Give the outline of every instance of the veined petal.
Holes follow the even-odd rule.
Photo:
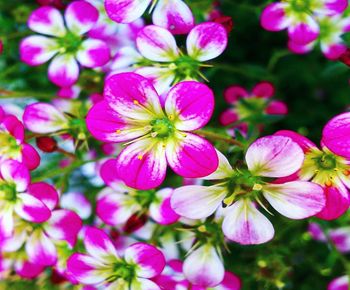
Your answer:
[[[107,142],[123,142],[131,140],[139,137],[145,134],[146,132],[143,126],[132,125],[128,124],[126,120],[121,116],[105,101],[101,101],[94,105],[92,107],[88,113],[86,120],[87,127],[90,132],[96,139]]]
[[[290,138],[295,142],[302,148],[304,152],[307,152],[313,149],[317,149],[317,146],[310,140],[304,136],[297,133],[293,131],[287,130],[279,130],[281,131],[277,131],[274,135],[289,137]]]
[[[169,0],[171,1],[164,0],[160,0],[156,6],[152,15],[152,20],[154,24],[165,28],[169,30],[173,34],[185,34],[189,32],[193,28],[194,24],[194,17],[190,9],[183,1],[179,0]]]
[[[14,209],[17,214],[22,218],[28,221],[36,223],[41,223],[46,221],[50,218],[51,214],[51,212],[49,208],[42,202],[35,197],[31,195],[26,193],[23,193],[18,195],[16,204],[15,205]]]
[[[61,55],[57,55],[52,61],[49,66],[48,70],[48,74],[49,80],[58,86],[63,87],[68,87],[73,85],[78,80],[79,74],[79,67],[77,62],[73,56],[66,54]]]
[[[174,190],[171,188],[164,188],[156,192],[156,198],[157,202],[152,202],[149,208],[149,213],[153,220],[162,225],[166,225],[174,223],[179,219],[179,215],[175,212],[171,206],[171,196]]]
[[[144,120],[150,121],[157,116],[162,116],[163,112],[160,104],[159,97],[150,80],[144,77],[134,73],[121,73],[110,76],[105,82],[104,95],[105,99],[114,110],[121,116],[127,119],[134,119],[139,121]]]
[[[137,141],[126,147],[117,157],[117,173],[127,186],[142,190],[146,190],[154,188],[160,185],[165,178],[166,173],[167,163],[165,156],[165,150],[161,142],[157,142],[152,138],[148,138],[143,140]]]
[[[138,34],[136,40],[136,44],[139,51],[144,57],[148,59],[153,61],[164,62],[168,62],[176,59],[178,55],[178,50],[175,38],[167,29],[154,25],[150,25],[143,28]]]
[[[322,137],[322,143],[334,153],[338,155],[342,156],[346,158],[350,158],[350,112],[344,113],[336,116],[329,121],[326,125],[323,130]]]
[[[244,245],[261,244],[267,242],[273,238],[274,234],[274,229],[271,223],[263,214],[259,212],[251,201],[244,199],[240,199],[227,209],[227,214],[224,219],[222,227],[224,233],[227,238],[231,240]]]
[[[51,266],[55,264],[57,260],[57,253],[56,248],[52,241],[45,235],[41,229],[36,229],[31,235],[26,242],[25,247],[29,260],[32,263],[44,266]]]
[[[126,248],[124,255],[125,260],[129,263],[133,263],[138,266],[136,272],[137,276],[143,278],[152,278],[160,274],[163,270],[166,264],[164,256],[162,252],[155,247],[151,245],[144,243],[136,243]]]
[[[72,32],[81,35],[88,31],[94,26],[98,19],[99,15],[98,10],[93,6],[89,3],[85,1],[75,1],[70,3],[67,7],[65,11],[65,19],[68,29]]]
[[[318,24],[314,19],[314,18],[308,15],[306,16],[305,17],[305,22],[298,22],[298,23],[294,25],[290,25],[288,29],[288,35],[291,41],[292,41],[297,44],[301,44],[301,45],[310,43],[317,39],[319,35],[320,31],[318,30],[320,29]]]
[[[108,15],[111,19],[117,22],[122,23],[129,23],[141,17],[148,7],[152,0],[105,0],[105,8]]]
[[[198,129],[206,125],[209,121],[212,115],[214,108],[214,96],[212,90],[204,84],[193,81],[186,81],[177,84],[170,90],[166,98],[165,105],[165,110],[169,118],[174,121],[175,127],[179,130],[186,131],[190,131]]]
[[[137,69],[136,68],[135,73],[139,74],[145,77],[151,81],[158,94],[161,95],[169,90],[175,78],[175,75],[172,70],[169,70],[169,68],[155,67],[141,67]]]
[[[227,178],[231,176],[233,172],[233,168],[232,167],[227,159],[220,151],[216,150],[219,159],[219,163],[218,167],[215,172],[211,174],[203,178],[203,179],[208,180],[218,180]]]
[[[326,199],[324,208],[316,215],[319,218],[325,220],[332,220],[337,218],[344,214],[348,209],[350,205],[349,193],[345,190],[341,190],[335,187],[324,187],[325,199]]]
[[[68,121],[64,115],[53,106],[51,104],[39,102],[26,106],[23,117],[24,123],[26,127],[31,131],[37,133],[45,134],[54,132],[66,129],[68,125]]]
[[[88,253],[101,263],[105,263],[109,264],[112,260],[112,262],[118,259],[118,256],[115,248],[112,242],[108,236],[103,230],[93,227],[88,227],[85,232],[84,237],[84,244],[86,249]]]
[[[74,246],[79,232],[82,227],[82,222],[79,216],[75,212],[68,210],[64,209],[60,209],[52,212],[51,218],[48,221],[46,227],[45,225],[45,230],[48,236],[53,239],[58,240],[67,241],[72,247]]]
[[[119,49],[113,58],[110,65],[111,70],[113,71],[133,66],[136,63],[143,59],[143,58],[135,48],[130,46],[126,46]]]
[[[325,0],[324,6],[324,7],[326,11],[327,15],[337,15],[341,14],[345,11],[348,6],[348,0]]]
[[[265,30],[272,31],[279,31],[284,29],[287,28],[290,23],[290,21],[286,16],[285,9],[287,4],[283,3],[271,3],[264,9],[261,15],[261,20],[260,18],[261,25]]]
[[[40,156],[33,146],[29,144],[23,144],[22,147],[22,162],[26,165],[29,170],[33,170],[37,168],[39,166],[40,162]]]
[[[171,198],[171,205],[174,211],[178,214],[187,218],[194,219],[200,219],[205,218],[213,214],[221,204],[227,193],[227,191],[225,188],[216,186],[208,186],[190,185],[177,188],[174,191]]]
[[[207,176],[215,171],[218,166],[218,157],[214,146],[204,139],[194,134],[185,132],[187,133],[178,133],[173,140],[168,140],[166,147],[166,157],[169,164],[175,173],[181,176],[189,178],[198,178]]]
[[[92,68],[99,67],[105,65],[110,59],[110,50],[108,46],[104,41],[96,39],[88,39],[84,41],[83,42],[77,54],[77,59],[81,65],[85,67]]]
[[[237,276],[230,272],[226,271],[224,277],[223,281],[218,285],[215,288],[215,290],[240,290],[242,286],[241,280]]]
[[[129,195],[114,193],[113,192],[103,196],[97,200],[96,211],[97,216],[104,222],[109,225],[115,226],[117,225],[124,224],[140,207],[133,198]]]
[[[289,218],[294,219],[303,219],[314,215],[321,211],[324,207],[326,202],[325,195],[322,187],[314,183],[305,181],[293,181],[282,184],[269,184],[263,187],[263,193],[264,196],[276,211]]]
[[[28,27],[32,30],[36,32],[52,36],[56,36],[61,37],[66,34],[66,30],[64,24],[63,18],[59,10],[55,8],[49,6],[45,6],[37,9],[33,11],[29,18],[28,23]]]
[[[304,155],[302,150],[298,144],[294,142],[291,138],[282,136],[274,136],[261,137],[255,141],[248,149],[245,157],[249,170],[253,172],[254,174],[267,177],[284,177],[292,174],[301,168],[304,159]]]
[[[37,35],[33,35],[25,38],[21,41],[20,46],[20,56],[22,61],[29,65],[34,66],[42,64],[46,62],[54,56],[58,52],[59,48],[57,43],[55,39]]]
[[[192,29],[188,35],[186,42],[186,46],[188,54],[195,59],[202,62],[215,58],[221,54],[225,49],[227,45],[228,40],[227,33],[225,29],[221,24],[212,22],[208,22],[206,23],[202,23],[196,26]]]
[[[99,263],[93,258],[87,255],[75,253],[67,260],[67,269],[70,274],[80,283],[89,285],[93,284],[97,284],[103,282],[107,278],[104,274],[103,270],[98,270]]]
[[[205,244],[207,245],[202,246],[191,253],[185,260],[183,266],[183,272],[186,278],[193,284],[197,286],[206,287],[213,287],[219,284],[223,280],[225,271],[223,264],[218,255],[214,247],[209,244]]]
[[[52,186],[44,182],[36,182],[38,183],[33,183],[28,186],[28,188],[27,192],[31,195],[35,197],[42,202],[51,210],[52,210],[57,206],[59,198],[58,194],[55,188]]]
[[[26,167],[26,166],[19,162],[14,160],[8,160],[0,164],[0,171],[2,178],[3,179],[8,182],[13,183],[16,185],[16,191],[18,192],[22,192],[26,190],[30,182],[30,176],[29,171]]]

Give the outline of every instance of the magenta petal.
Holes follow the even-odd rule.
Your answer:
[[[319,34],[319,26],[317,22],[310,16],[308,16],[305,23],[302,22],[295,25],[293,25],[288,28],[288,34],[291,41],[297,44],[301,45],[308,44],[316,40]]]
[[[69,4],[65,12],[65,20],[68,28],[71,32],[79,34],[83,34],[90,30],[98,20],[99,14],[97,9],[89,3],[85,1],[74,1]]]
[[[239,117],[235,111],[236,110],[231,109],[227,109],[229,110],[225,110],[220,116],[219,119],[220,123],[224,126],[226,126],[235,122],[238,121]]]
[[[105,8],[108,15],[111,19],[117,22],[122,23],[128,23],[132,22],[142,16],[142,15],[146,10],[148,6],[152,0],[105,0]]]
[[[194,134],[186,133],[186,137],[182,135],[172,142],[169,141],[166,148],[166,158],[171,168],[179,175],[184,177],[193,178],[204,177],[214,172],[218,166],[218,156],[214,147],[206,140]]]
[[[348,192],[344,192],[335,187],[325,187],[324,190],[326,198],[326,202],[325,206],[322,211],[319,212],[316,216],[321,219],[326,220],[331,220],[336,219],[345,213],[348,209],[350,205],[350,202]]]
[[[78,214],[78,215],[81,219],[85,219],[89,218],[92,212],[92,207],[90,202],[84,194],[79,192],[70,192],[62,195],[60,199],[60,204],[62,208],[67,209],[73,211]]]
[[[123,183],[122,181],[117,174],[117,160],[115,159],[110,159],[105,162],[102,165],[100,169],[100,175],[104,182],[109,186],[113,188],[121,187],[118,185],[122,185]]]
[[[322,143],[327,147],[334,153],[344,157],[350,159],[350,113],[349,112],[338,115],[330,120],[326,125],[323,130],[322,137]]]
[[[224,97],[226,101],[226,102],[234,104],[236,102],[241,98],[248,97],[249,94],[248,93],[245,89],[239,86],[234,85],[225,89],[224,93]]]
[[[8,115],[2,120],[2,124],[5,128],[18,142],[19,143],[23,143],[24,139],[25,132],[24,131],[24,127],[22,123],[14,116],[12,115]]]
[[[180,0],[174,0],[166,1],[162,0],[157,4],[152,16],[153,24],[164,27],[169,30],[173,34],[185,34],[189,32],[193,28],[194,24],[194,17],[192,13],[190,8],[184,2]]]
[[[273,96],[275,92],[275,89],[272,83],[268,82],[261,82],[257,84],[256,84],[252,91],[252,94],[257,97],[265,98],[269,98]]]
[[[23,278],[28,279],[33,279],[40,275],[44,270],[45,268],[44,266],[36,264],[37,263],[32,263],[28,261],[16,261],[15,266],[15,270],[17,274]]]
[[[186,42],[187,51],[189,55],[199,61],[206,61],[215,58],[221,54],[225,49],[227,45],[228,38],[227,37],[227,33],[225,29],[221,24],[212,22],[206,22],[198,25],[193,28],[188,35]]]
[[[286,16],[285,9],[285,5],[282,3],[271,3],[264,9],[262,14],[261,15],[261,24],[264,29],[270,31],[279,31],[284,29],[288,26],[290,21],[289,20]]]
[[[118,163],[117,171],[120,178],[124,181],[127,186],[142,190],[146,190],[154,188],[160,185],[163,181],[165,179],[167,164],[165,156],[165,150],[160,143],[151,144],[155,141],[151,139],[145,139],[127,146],[119,155],[117,159],[117,165]]]
[[[310,140],[304,136],[297,133],[293,131],[287,130],[280,130],[275,133],[275,135],[283,136],[291,138],[294,142],[295,142],[302,148],[304,152],[311,151],[309,150],[313,149],[318,147]]]
[[[337,15],[342,13],[347,9],[349,2],[348,4],[348,0],[326,0],[325,3],[325,7],[328,11],[327,15]]]
[[[175,123],[175,127],[179,130],[188,131],[196,130],[206,125],[209,121],[212,115],[214,108],[214,95],[210,88],[203,84],[193,81],[186,81],[177,84],[170,90],[166,98],[165,105],[165,110],[169,118],[173,119]]]
[[[345,276],[342,276],[332,280],[330,284],[328,285],[327,290],[348,290],[349,288],[349,276],[347,275],[343,275]]]
[[[15,206],[15,212],[22,218],[28,221],[36,223],[41,223],[46,221],[50,218],[51,214],[51,212],[47,206],[42,202],[30,194],[23,193],[19,195],[18,196],[18,201]]]
[[[171,201],[171,196],[173,192],[173,188],[162,188],[164,189],[158,191],[156,194],[156,199],[160,201],[156,202],[152,202],[152,203],[149,209],[150,216],[158,223],[164,225],[166,225],[174,223],[178,220],[180,216],[175,212],[171,206],[170,199]]]
[[[23,144],[22,147],[22,159],[23,163],[27,166],[29,170],[33,170],[37,168],[39,166],[40,162],[40,156],[34,148],[34,147],[29,144]]]
[[[56,248],[52,241],[41,231],[43,230],[38,229],[33,232],[27,241],[25,246],[30,262],[36,264],[44,266],[51,266],[55,264],[57,260],[57,253]]]
[[[30,182],[30,175],[29,171],[26,166],[19,162],[14,160],[7,160],[0,165],[0,171],[2,178],[3,179],[8,182],[13,183],[17,186],[16,187],[17,192],[22,192],[26,190]]]
[[[151,245],[144,243],[136,243],[126,248],[124,256],[126,261],[130,263],[134,263],[138,265],[137,272],[137,277],[148,278],[152,278],[160,274],[163,270],[166,264],[164,256],[162,252],[155,247]]]
[[[77,54],[77,59],[81,65],[85,67],[92,68],[99,67],[105,65],[110,59],[110,50],[107,44],[103,41],[96,39],[87,39],[82,43],[80,48]]]
[[[285,115],[288,113],[288,109],[286,103],[285,103],[281,101],[273,101],[271,102],[270,102],[265,110],[265,113],[271,115]]]
[[[52,210],[57,206],[59,197],[57,192],[55,188],[52,186],[44,182],[36,182],[38,183],[33,183],[28,186],[28,193],[35,197],[42,202],[51,210]]]
[[[44,228],[49,237],[58,240],[62,240],[66,241],[73,247],[75,244],[79,232],[82,227],[82,222],[79,216],[75,212],[68,210],[63,209],[59,209],[52,212],[51,218],[48,221],[48,225]]]
[[[234,274],[230,272],[226,271],[224,277],[223,281],[218,285],[217,290],[240,290],[242,286],[241,279]]]

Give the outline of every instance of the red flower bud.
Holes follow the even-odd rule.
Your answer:
[[[3,43],[1,39],[0,42],[0,56],[3,52]]]
[[[147,221],[148,217],[145,214],[140,216],[137,214],[135,214],[131,216],[126,223],[123,228],[123,231],[127,233],[131,233],[136,231],[142,227]]]
[[[229,16],[223,16],[225,15],[218,17],[214,19],[213,20],[213,21],[222,25],[223,25],[226,30],[227,33],[229,34],[232,30],[234,25],[233,22],[232,18]]]
[[[64,5],[63,0],[36,0],[39,5],[44,6],[53,6],[59,9],[63,9],[65,7],[65,3]]]
[[[51,137],[37,137],[36,140],[36,144],[38,148],[44,152],[49,153],[53,152],[57,150],[57,143],[55,139]]]
[[[339,57],[339,61],[343,62],[345,65],[350,66],[350,48],[349,48]]]

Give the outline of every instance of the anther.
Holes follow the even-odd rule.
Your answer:
[[[139,155],[136,157],[140,160],[142,160],[143,156],[144,155]]]

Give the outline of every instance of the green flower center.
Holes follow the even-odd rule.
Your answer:
[[[0,184],[0,194],[2,198],[8,201],[15,201],[17,197],[17,193],[15,184],[3,183],[4,184]]]
[[[153,137],[163,138],[167,138],[173,134],[175,130],[173,123],[166,117],[165,118],[161,118],[153,120],[150,124],[152,128],[151,131],[153,133],[151,133]]]
[[[337,161],[335,155],[325,153],[319,157],[315,159],[315,161],[319,168],[326,170],[334,170],[337,166]]]
[[[11,135],[5,132],[0,132],[0,155],[4,155],[8,157],[13,158],[17,157],[20,153],[21,151],[21,147],[17,144],[17,140]]]
[[[312,0],[291,0],[290,3],[293,10],[299,12],[308,12],[311,8]]]
[[[199,68],[200,70],[200,62],[186,55],[185,55],[178,57],[174,63],[170,64],[170,68],[173,68],[175,72],[176,77],[176,80],[180,80],[191,79],[196,78],[199,74],[200,76]]]
[[[112,275],[106,279],[108,282],[112,282],[117,280],[121,280],[127,282],[129,285],[136,276],[136,265],[128,263],[124,260],[118,260],[113,264]]]
[[[75,34],[71,32],[67,32],[67,34],[66,35],[62,37],[57,39],[58,46],[61,48],[62,48],[62,53],[76,53],[79,49],[83,41],[81,37],[81,36]]]
[[[241,99],[240,99],[236,106],[236,109],[238,114],[242,119],[247,118],[251,118],[255,119],[261,117],[261,115],[263,115],[265,108],[266,110],[267,103],[266,99],[262,98],[243,98]]]

